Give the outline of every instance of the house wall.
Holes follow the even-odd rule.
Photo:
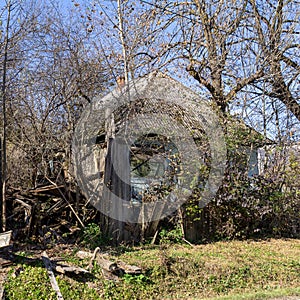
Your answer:
[[[289,167],[290,163],[294,160],[300,164],[300,142],[295,144],[278,146],[280,145],[268,145],[258,149],[258,164],[259,174],[265,173],[266,171],[276,167],[276,168],[280,167],[284,168]]]
[[[234,170],[240,170],[238,171],[243,172],[247,173],[248,177],[252,177],[256,175],[259,175],[261,171],[261,167],[259,164],[259,151],[255,147],[241,146],[239,147],[233,151],[229,152],[228,156],[229,164],[230,168]]]

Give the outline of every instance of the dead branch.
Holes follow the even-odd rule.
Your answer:
[[[47,178],[48,181],[49,179],[49,182],[53,184],[58,190],[63,199],[66,201],[71,210],[74,214],[77,219],[83,228],[85,227],[84,223],[82,221],[79,217],[78,215],[71,204],[68,200],[64,194],[61,190],[61,189],[56,183],[51,180],[52,179]]]
[[[99,254],[100,249],[98,246],[94,251],[94,252],[91,259],[88,269],[91,270],[93,267],[93,262],[95,261],[97,254],[98,252]]]

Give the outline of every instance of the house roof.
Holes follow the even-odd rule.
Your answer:
[[[129,83],[129,85],[121,90],[117,88],[103,98],[99,99],[95,98],[93,104],[96,110],[100,110],[104,107],[109,107],[114,113],[116,132],[120,129],[125,120],[132,119],[142,115],[153,116],[157,115],[157,118],[143,118],[141,121],[144,127],[155,128],[166,125],[164,122],[170,121],[162,117],[168,115],[188,130],[194,138],[202,136],[203,131],[201,128],[202,115],[196,116],[194,113],[193,101],[195,106],[200,102],[207,105],[207,102],[199,97],[198,95],[175,80],[161,73],[153,73],[148,76],[140,78]],[[178,130],[175,123],[173,122],[174,130]]]
[[[272,144],[273,142],[246,124],[242,121],[229,116],[225,118],[216,120],[217,115],[208,101],[202,98],[192,90],[166,75],[159,72],[155,72],[143,77],[132,81],[125,87],[121,89],[117,88],[102,98],[98,97],[94,98],[91,105],[91,109],[84,112],[82,118],[98,120],[89,125],[85,124],[85,130],[90,130],[89,134],[85,133],[84,137],[104,136],[106,131],[105,127],[106,111],[114,112],[114,120],[116,132],[120,131],[125,121],[136,119],[139,115],[139,125],[145,128],[155,129],[166,126],[172,120],[176,121],[172,123],[174,131],[182,131],[178,126],[182,125],[194,139],[203,139],[210,132],[205,132],[208,127],[213,130],[214,126],[213,123],[217,122],[216,126],[221,124],[223,129],[226,134],[227,142],[247,146],[252,145],[259,147],[265,144]],[[141,118],[141,115],[156,116],[152,118]],[[169,120],[166,116],[170,116]]]
[[[257,148],[266,145],[274,144],[274,141],[266,137],[251,127],[241,120],[235,118],[231,116],[227,116],[226,121],[226,132],[227,146],[230,146],[232,144],[244,146],[253,146]]]

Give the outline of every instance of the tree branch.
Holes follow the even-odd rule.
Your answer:
[[[259,70],[255,73],[248,77],[241,80],[237,82],[236,86],[225,96],[226,102],[228,102],[232,100],[237,93],[247,85],[252,83],[256,81],[257,79],[261,78],[264,74],[262,70],[263,69]]]

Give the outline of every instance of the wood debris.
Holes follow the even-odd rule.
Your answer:
[[[106,259],[99,255],[97,255],[96,260],[97,264],[104,270],[113,274],[119,276],[124,274],[123,270],[120,268],[116,262],[113,262],[107,259]]]
[[[58,196],[60,196],[60,191],[63,190],[64,190],[64,185],[63,185],[49,184],[51,185],[41,186],[43,187],[38,187],[32,190],[32,193],[36,195],[41,194],[46,194],[44,195],[52,194]]]
[[[45,250],[42,254],[42,259],[44,263],[47,270],[51,285],[53,289],[56,293],[57,295],[57,299],[59,300],[63,300],[63,297],[60,291],[59,287],[52,269],[52,264]]]
[[[8,260],[0,257],[0,268],[3,268],[9,266],[13,264],[12,260]]]
[[[126,274],[137,275],[142,273],[142,269],[139,267],[134,265],[130,265],[122,261],[112,262],[114,261],[109,260],[106,254],[102,253],[100,253],[100,249],[97,247],[93,253],[85,251],[78,251],[76,255],[78,257],[82,259],[91,258],[91,263],[90,261],[89,269],[91,269],[94,261],[102,268],[102,272],[104,277],[109,280],[118,280],[118,277],[123,276],[121,275]]]
[[[78,188],[70,183],[59,184],[48,180],[48,184],[31,189],[25,190],[9,189],[7,193],[7,197],[9,205],[7,211],[7,221],[8,227],[15,227],[14,236],[18,241],[32,237],[37,241],[46,244],[55,241],[59,243],[63,243],[67,242],[63,238],[64,234],[70,238],[76,239],[78,235],[77,233],[84,225],[82,218],[88,223],[94,221],[97,211],[94,207],[86,205],[86,200],[80,192]],[[17,228],[14,224],[18,224]]]
[[[126,274],[137,275],[142,273],[142,269],[140,267],[133,265],[126,264],[126,263],[122,261],[118,261],[117,264]]]
[[[56,272],[58,273],[65,274],[74,274],[78,275],[81,274],[85,274],[90,273],[89,271],[83,268],[76,266],[72,266],[62,263],[61,263],[57,260],[51,260],[47,255],[46,257],[51,265],[51,269]],[[44,257],[45,252],[44,250],[42,257],[43,255]]]
[[[0,248],[6,247],[9,246],[11,238],[12,232],[13,231],[6,231],[8,232],[0,233]]]
[[[64,264],[52,263],[53,269],[54,270],[59,273],[64,274],[72,273],[77,275],[82,274],[90,273],[89,271],[83,268],[75,266],[71,266]]]

